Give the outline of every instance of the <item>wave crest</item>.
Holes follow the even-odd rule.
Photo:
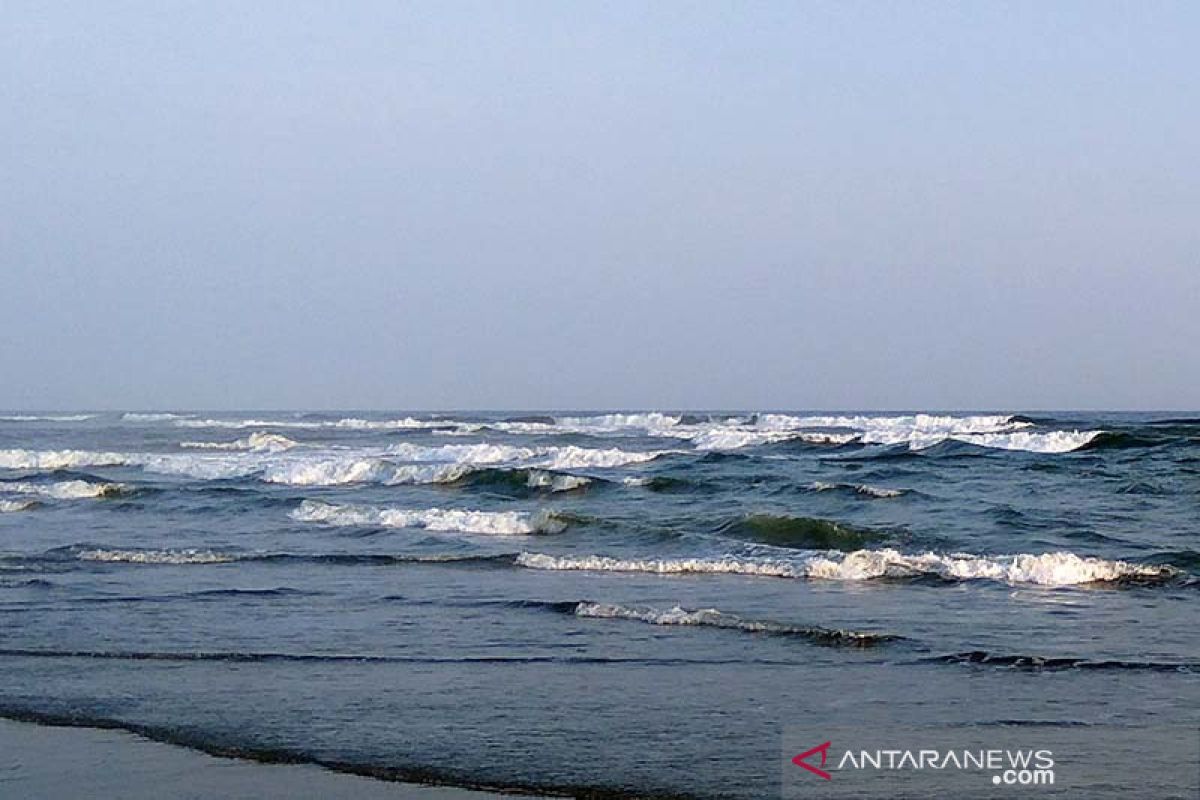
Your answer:
[[[182,448],[218,450],[270,452],[280,452],[295,447],[299,444],[283,435],[266,432],[256,431],[245,438],[229,442],[180,442]]]
[[[815,518],[765,514],[751,514],[729,522],[718,529],[718,533],[741,539],[775,546],[813,550],[856,550],[871,542],[884,538],[884,534],[874,531],[849,527],[832,521]]]
[[[87,549],[78,551],[77,558],[86,561],[165,565],[206,564],[228,563],[237,560],[236,556],[210,550],[187,548],[173,550]]]
[[[568,525],[568,518],[549,512],[490,512],[471,510],[378,508],[366,506],[341,505],[305,500],[290,516],[298,521],[318,523],[336,526],[376,526],[390,528],[415,528],[441,532],[458,532],[493,535],[514,535],[562,532]]]
[[[751,633],[802,638],[817,643],[836,646],[869,647],[898,638],[890,635],[843,630],[812,626],[799,626],[767,620],[748,620],[711,608],[695,610],[688,610],[678,606],[663,610],[647,607],[636,607],[584,601],[575,605],[573,612],[577,617],[631,620],[664,626],[696,626],[729,629]]]
[[[31,494],[54,499],[65,500],[110,497],[128,492],[130,487],[119,483],[93,483],[81,480],[72,480],[46,484],[39,484],[24,482],[0,483],[0,492]]]
[[[517,556],[515,564],[532,569],[637,572],[664,574],[723,574],[849,581],[933,577],[948,580],[988,580],[1013,584],[1031,584],[1045,586],[1069,586],[1110,583],[1162,583],[1178,576],[1179,570],[1165,565],[1144,565],[1079,556],[1068,552],[987,557],[964,554],[943,555],[930,552],[917,555],[907,555],[889,548],[878,550],[859,550],[844,554],[823,553],[785,558],[771,558],[732,556],[649,559],[623,559],[599,555],[579,556],[561,556],[524,552]]]

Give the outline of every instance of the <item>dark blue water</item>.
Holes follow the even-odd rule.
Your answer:
[[[0,712],[10,716],[124,727],[219,752],[312,760],[389,777],[608,796],[778,797],[781,741],[796,726],[1040,729],[1083,730],[1091,746],[1136,738],[1147,743],[1136,785],[1145,797],[1191,796],[1197,766],[1155,757],[1153,743],[1195,735],[1200,714],[1200,420],[1167,414],[899,415],[302,414],[6,415],[0,425]],[[1120,796],[1132,785],[1116,770],[1086,794]]]

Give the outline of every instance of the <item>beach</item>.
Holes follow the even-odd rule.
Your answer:
[[[0,719],[0,796],[30,800],[55,800],[68,797],[118,798],[125,800],[145,800],[218,798],[256,800],[317,800],[347,798],[358,800],[488,800],[502,795],[450,787],[434,787],[386,781],[334,772],[311,764],[264,764],[242,759],[220,758],[186,748],[158,742],[124,731],[40,725]]]

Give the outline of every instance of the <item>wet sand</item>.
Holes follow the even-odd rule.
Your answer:
[[[189,749],[157,742],[124,731],[46,726],[0,719],[0,797],[30,800],[57,800],[70,797],[117,798],[124,800],[194,799],[205,798],[307,800],[350,798],[365,800],[490,800],[519,797],[448,787],[432,787],[385,781],[334,772],[317,766],[264,764],[246,760],[215,757]]]

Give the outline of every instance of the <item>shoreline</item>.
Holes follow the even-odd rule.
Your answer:
[[[279,753],[276,758],[255,758],[252,754],[218,753],[187,744],[171,742],[106,721],[96,724],[33,714],[8,714],[0,717],[0,795],[40,800],[74,796],[120,797],[124,800],[153,800],[166,797],[193,798],[331,799],[394,800],[495,800],[503,798],[545,798],[525,791],[460,787],[441,783],[410,782],[382,775],[369,775],[305,761],[298,756]]]

